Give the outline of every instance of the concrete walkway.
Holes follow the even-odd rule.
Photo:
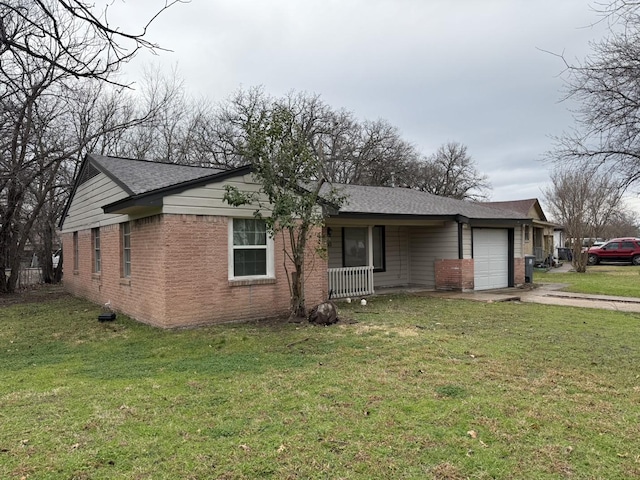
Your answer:
[[[511,288],[474,292],[424,292],[425,295],[432,295],[442,298],[463,299],[490,303],[495,302],[515,301],[519,302],[601,309],[640,313],[640,298],[630,297],[622,297],[573,293],[560,291],[567,284],[553,283],[551,284],[540,284],[535,287],[531,286],[525,286],[521,288]]]
[[[468,292],[423,290],[419,288],[414,289],[398,288],[384,289],[377,294],[381,295],[402,292],[409,292],[416,295],[455,299],[462,299],[489,303],[513,301],[518,302],[600,309],[640,313],[640,298],[632,297],[622,297],[564,292],[560,290],[568,286],[567,284],[555,283],[535,284],[535,272],[534,275],[534,285],[528,284],[520,287]],[[559,267],[550,269],[547,273],[566,273],[572,271],[573,267],[570,262],[565,262]]]

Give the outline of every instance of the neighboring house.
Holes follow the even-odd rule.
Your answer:
[[[553,242],[554,246],[554,256],[560,260],[567,260],[570,258],[567,252],[569,249],[565,247],[566,244],[564,227],[557,224],[554,228]]]
[[[534,255],[536,258],[536,262],[544,262],[548,260],[549,256],[557,256],[557,247],[562,245],[555,244],[554,237],[554,233],[560,227],[556,224],[548,221],[538,200],[534,198],[514,201],[492,202],[485,202],[482,204],[492,207],[514,212],[524,217],[531,219],[531,225],[525,224],[522,232],[524,251],[524,255]]]
[[[263,222],[253,217],[254,207],[231,207],[223,201],[224,186],[231,183],[241,190],[258,191],[249,167],[223,170],[92,155],[85,157],[60,223],[65,259],[65,290],[104,305],[144,322],[165,328],[261,318],[286,313],[289,308],[289,291],[284,264],[283,237],[269,238]],[[467,290],[505,287],[524,283],[522,226],[531,221],[515,213],[478,204],[445,198],[407,189],[339,185],[348,200],[338,209],[326,208],[326,226],[318,236],[327,240],[328,256],[317,255],[315,245],[310,245],[304,296],[309,307],[330,296],[365,295],[388,286]]]

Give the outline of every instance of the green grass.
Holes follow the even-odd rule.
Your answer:
[[[565,283],[570,285],[564,290],[569,292],[634,297],[640,297],[640,267],[628,265],[621,266],[615,265],[599,265],[587,267],[587,273],[577,273],[573,272],[563,273],[546,273],[542,270],[534,270],[534,283]]]
[[[98,323],[96,306],[68,297],[0,308],[0,478],[57,479],[303,479],[437,478],[624,479],[640,477],[640,446],[637,439],[640,416],[640,389],[636,365],[640,364],[640,316],[616,312],[518,303],[482,303],[411,296],[372,297],[367,306],[339,304],[343,323],[329,327],[275,322],[236,324],[182,331],[160,331],[119,316],[114,323]]]

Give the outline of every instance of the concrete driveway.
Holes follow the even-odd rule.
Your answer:
[[[475,292],[428,292],[428,294],[444,298],[454,298],[491,303],[496,302],[515,301],[527,303],[538,303],[542,304],[601,309],[640,313],[640,298],[630,297],[622,297],[574,293],[559,291],[567,284],[553,283],[551,284],[541,284],[535,287],[529,285],[519,288],[512,288]]]

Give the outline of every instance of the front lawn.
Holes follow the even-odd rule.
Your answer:
[[[629,265],[606,265],[587,266],[587,273],[577,273],[573,272],[563,273],[544,272],[543,270],[534,270],[534,283],[565,283],[570,285],[563,290],[568,292],[634,297],[640,297],[640,267]]]
[[[235,324],[191,330],[161,331],[120,317],[113,323],[98,323],[98,307],[64,296],[43,302],[0,307],[0,479],[247,479],[346,478],[528,479],[589,478],[624,479],[640,477],[640,446],[637,440],[640,417],[640,386],[636,369],[640,361],[640,316],[616,312],[518,303],[482,303],[414,296],[372,297],[367,306],[339,304],[343,322],[330,327],[274,322]]]

